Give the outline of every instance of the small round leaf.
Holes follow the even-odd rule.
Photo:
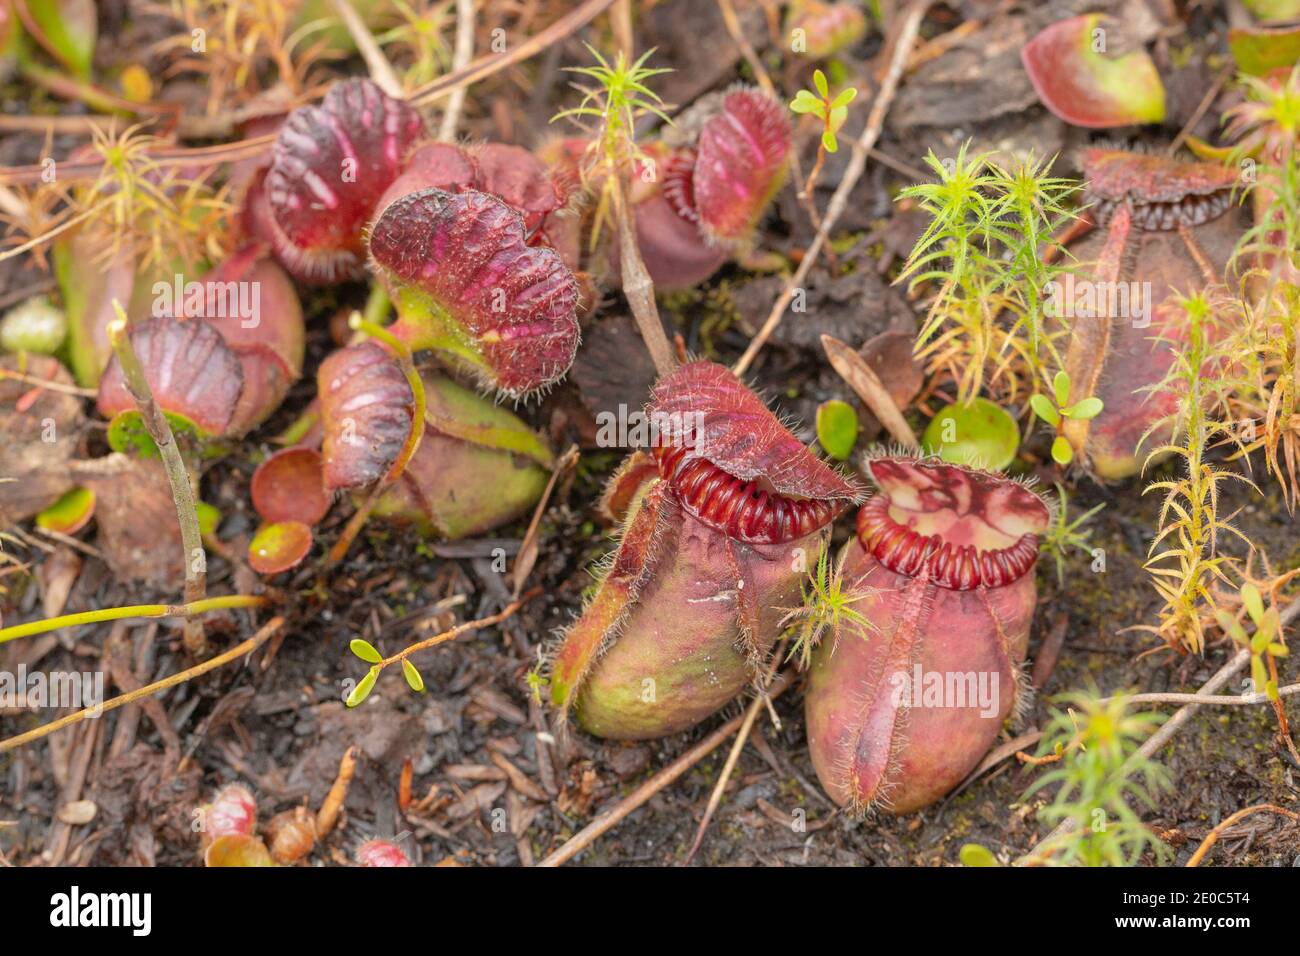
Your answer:
[[[1087,420],[1096,417],[1104,408],[1102,400],[1096,397],[1088,397],[1070,407],[1062,409],[1062,414],[1069,418],[1077,420]]]
[[[969,403],[955,403],[939,411],[928,425],[922,437],[922,446],[949,463],[974,466],[997,470],[1005,469],[1014,459],[1019,443],[1019,432],[1014,419],[998,405],[986,399],[977,397]]]
[[[300,563],[310,551],[313,539],[311,529],[300,522],[286,521],[262,525],[249,543],[249,564],[258,572],[264,574],[274,574],[290,569]]]
[[[1060,416],[1052,402],[1044,395],[1037,393],[1029,398],[1031,408],[1037,416],[1051,426],[1056,427],[1060,422]]]
[[[847,460],[851,453],[856,442],[859,431],[859,423],[856,413],[851,405],[839,400],[829,400],[819,405],[816,415],[816,428],[818,439],[823,449],[832,457],[841,461]]]
[[[990,850],[979,844],[969,843],[962,846],[959,852],[959,860],[965,867],[995,867],[1000,866]]]
[[[1070,379],[1068,374],[1063,370],[1056,372],[1053,382],[1053,390],[1057,405],[1063,407],[1068,400],[1070,385]]]
[[[1061,465],[1068,465],[1073,459],[1074,454],[1072,446],[1064,436],[1057,436],[1054,441],[1051,448],[1051,454],[1054,461]]]

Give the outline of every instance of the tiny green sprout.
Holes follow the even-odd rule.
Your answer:
[[[1029,404],[1034,413],[1057,431],[1051,450],[1053,460],[1063,466],[1070,464],[1074,454],[1073,449],[1062,432],[1065,419],[1088,420],[1096,417],[1104,408],[1102,400],[1094,396],[1088,397],[1069,405],[1070,379],[1067,372],[1059,370],[1053,380],[1053,396],[1049,397],[1041,393],[1036,393],[1030,397]]]
[[[1269,700],[1275,702],[1280,700],[1272,658],[1288,656],[1289,651],[1284,642],[1280,614],[1275,606],[1265,607],[1261,593],[1254,584],[1247,582],[1239,590],[1242,604],[1255,627],[1255,633],[1249,637],[1232,614],[1223,609],[1215,609],[1215,618],[1221,630],[1240,646],[1250,650],[1252,681],[1256,691],[1265,693]]]
[[[1057,483],[1058,505],[1053,523],[1049,527],[1043,537],[1042,548],[1054,558],[1058,581],[1063,586],[1066,555],[1070,549],[1091,550],[1090,543],[1091,529],[1083,530],[1084,526],[1105,507],[1104,503],[1095,506],[1072,520],[1069,519],[1068,496],[1063,486]]]
[[[358,638],[351,641],[349,647],[353,654],[365,662],[373,664],[379,664],[382,660],[382,656],[375,647],[363,639]]]
[[[838,149],[837,135],[847,118],[849,105],[857,95],[857,88],[847,87],[833,98],[830,94],[828,82],[824,73],[818,68],[813,76],[816,93],[802,88],[790,103],[791,110],[798,114],[812,114],[823,121],[821,145],[826,152],[835,153]]]
[[[526,676],[526,680],[530,693],[535,701],[540,705],[543,701],[546,690],[549,686],[550,682],[541,672],[541,663],[539,665],[528,672]]]
[[[842,551],[833,568],[830,564],[829,547],[820,554],[815,570],[810,573],[806,584],[802,586],[802,603],[800,607],[779,609],[786,612],[780,623],[780,628],[797,627],[787,660],[798,656],[799,669],[806,669],[811,661],[811,654],[827,629],[834,631],[844,624],[851,625],[864,639],[875,629],[873,624],[852,605],[870,593],[869,589],[852,589],[845,586],[843,572],[848,550]]]
[[[425,689],[425,683],[418,669],[407,658],[403,658],[402,663],[403,675],[409,687],[416,693],[422,693]]]
[[[568,117],[581,125],[588,119],[596,123],[583,172],[584,180],[589,183],[599,182],[598,196],[595,202],[590,241],[593,249],[622,192],[620,183],[627,167],[636,162],[652,167],[654,161],[636,142],[637,118],[649,114],[672,126],[674,121],[663,111],[663,100],[645,84],[651,78],[673,71],[667,68],[649,68],[645,64],[656,48],[649,49],[631,64],[620,50],[612,64],[588,44],[587,49],[597,62],[597,66],[564,68],[594,81],[594,85],[578,87],[584,95],[578,106],[555,113],[550,123]]]
[[[828,455],[840,461],[846,461],[851,454],[859,433],[859,420],[853,407],[844,401],[832,399],[822,403],[818,408],[816,414],[816,430],[819,442]]]
[[[1019,444],[1019,433],[1015,420],[1000,406],[984,398],[977,397],[969,402],[956,402],[944,408],[933,417],[922,436],[922,447],[950,463],[996,470],[1005,469],[1014,460]]]
[[[363,702],[368,696],[375,685],[381,668],[377,663],[369,669],[366,674],[349,694],[345,701],[347,707],[354,708]]]

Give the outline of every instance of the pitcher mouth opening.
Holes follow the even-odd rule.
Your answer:
[[[744,481],[703,457],[688,457],[689,449],[683,446],[656,446],[653,450],[660,476],[671,486],[685,509],[697,519],[734,539],[753,544],[778,544],[802,538],[829,524],[847,507],[848,501],[805,499],[780,494],[760,479]]]
[[[940,587],[959,591],[1007,586],[1032,570],[1038,553],[1038,536],[1051,520],[1047,507],[1037,495],[1011,478],[935,462],[895,457],[873,460],[867,466],[881,493],[870,499],[859,511],[855,528],[860,545],[880,563],[896,573],[915,577],[923,573]]]

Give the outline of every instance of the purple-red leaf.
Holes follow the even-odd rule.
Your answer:
[[[188,420],[204,435],[226,435],[243,389],[243,373],[238,359],[217,331],[202,320],[181,321],[168,316],[133,325],[129,335],[131,344],[142,366],[156,402],[164,411]],[[106,417],[137,409],[124,381],[121,367],[115,355],[111,358],[100,382],[97,409]]]
[[[655,387],[647,411],[658,432],[658,443],[654,449],[663,477],[671,483],[687,510],[701,520],[741,540],[770,543],[801,537],[824,525],[861,496],[858,488],[822,461],[794,436],[753,392],[722,365],[702,361],[686,365],[661,380]]]
[[[325,359],[317,373],[323,433],[324,486],[329,491],[368,485],[386,475],[400,452],[410,432],[414,410],[414,397],[407,379],[393,356],[375,341],[369,340],[339,350]]]
[[[284,241],[275,243],[275,252],[296,275],[307,280],[330,281],[361,274],[364,254],[362,233],[379,200],[398,175],[411,147],[427,134],[420,116],[406,103],[388,96],[368,79],[353,79],[336,83],[319,106],[300,107],[291,114],[280,131],[264,186],[273,221]]]
[[[392,201],[372,228],[369,247],[389,286],[401,319],[392,329],[413,348],[438,348],[473,370],[487,384],[515,398],[557,382],[571,365],[580,338],[576,315],[579,286],[554,249],[528,246],[521,214],[496,197],[472,190],[456,194],[429,188]]]

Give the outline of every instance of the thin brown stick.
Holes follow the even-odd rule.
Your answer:
[[[832,228],[847,206],[848,198],[864,171],[869,152],[875,145],[882,131],[886,113],[897,91],[905,63],[917,37],[923,18],[932,0],[914,0],[902,16],[887,71],[863,132],[854,143],[848,167],[828,206],[821,225],[795,273],[786,284],[763,325],[732,369],[738,375],[743,375],[782,319],[797,288],[803,285]]]
[[[511,66],[524,61],[546,48],[558,44],[584,26],[610,6],[615,0],[588,0],[585,3],[558,19],[548,27],[506,52],[491,54],[480,58],[463,70],[458,70],[437,79],[412,92],[408,98],[414,105],[425,105],[449,94],[458,87],[468,86]]]
[[[724,25],[732,40],[749,66],[761,88],[772,97],[780,99],[768,73],[753,47],[745,36],[733,4],[730,0],[716,0]]]
[[[627,62],[634,62],[635,40],[633,29],[633,20],[630,0],[617,0],[610,10],[610,21],[611,31],[614,35],[616,48],[622,52]]]
[[[1172,156],[1183,143],[1192,130],[1208,110],[1224,85],[1232,75],[1233,67],[1228,67],[1220,72],[1211,85],[1191,116],[1166,149],[1166,155]]]
[[[454,640],[462,635],[501,623],[512,616],[524,605],[542,593],[542,588],[535,587],[513,601],[499,612],[488,617],[465,622],[439,634],[413,644],[374,665],[381,670],[395,663],[401,662],[414,653]]]
[[[334,829],[346,798],[355,772],[356,747],[349,746],[342,756],[336,777],[317,815],[316,822],[317,838],[322,839]]]
[[[203,547],[190,473],[182,458],[169,423],[154,398],[145,373],[133,349],[128,332],[126,315],[117,299],[112,302],[118,317],[108,326],[109,337],[122,369],[124,381],[140,413],[143,423],[157,447],[168,478],[179,524],[184,554],[185,604],[192,604],[202,600],[206,593],[206,554]],[[208,649],[201,617],[190,617],[185,620],[182,639],[187,652],[195,659],[204,656]]]
[[[653,282],[641,256],[632,219],[633,215],[626,200],[620,171],[614,169],[610,176],[614,213],[618,223],[621,276],[623,291],[659,376],[667,375],[677,367],[677,362],[663,329],[655,298]]]
[[[402,85],[393,67],[349,0],[331,0],[331,5],[349,33],[365,63],[371,79],[388,95],[398,98],[403,96]]]
[[[849,385],[895,440],[908,448],[919,448],[918,439],[891,394],[865,360],[848,345],[832,336],[824,334],[821,338],[821,343],[833,368]]]
[[[0,753],[4,753],[77,723],[91,716],[97,717],[107,712],[182,683],[252,653],[279,630],[284,622],[284,618],[277,616],[269,621],[252,637],[223,653],[183,671],[115,698],[98,706],[84,709],[0,742]]]
[[[453,73],[464,71],[469,64],[473,53],[474,29],[474,0],[456,0],[457,26],[453,57]],[[444,142],[450,142],[455,139],[468,87],[468,83],[452,90],[440,123],[438,138]]]
[[[82,388],[35,376],[0,368],[0,378],[10,379],[51,391],[87,398],[94,398],[98,396],[98,390]]]
[[[540,522],[558,482],[576,466],[581,456],[577,444],[571,446],[556,462],[544,491],[536,506],[524,536],[512,575],[513,580],[512,593],[515,598],[519,597],[535,564],[538,554],[538,547],[537,543],[540,531]]]
[[[1241,695],[1208,695],[1177,693],[1151,693],[1128,695],[1122,698],[1130,703],[1173,704],[1194,704],[1198,706],[1246,706],[1271,703],[1270,698],[1265,692]],[[1285,697],[1300,693],[1300,682],[1278,688],[1278,696]]]
[[[1258,812],[1268,812],[1275,813],[1296,821],[1300,822],[1300,814],[1293,811],[1270,804],[1260,804],[1239,810],[1223,820],[1210,831],[1186,864],[1188,868],[1197,867],[1209,851],[1217,842],[1223,833],[1230,827],[1246,817]]]
[[[740,728],[744,718],[739,715],[729,721],[633,791],[616,806],[600,815],[537,865],[549,868],[557,867],[570,860],[658,793],[685,774],[696,764],[719,746]],[[783,672],[773,683],[769,690],[769,699],[774,699],[790,687],[794,679],[789,672]]]

